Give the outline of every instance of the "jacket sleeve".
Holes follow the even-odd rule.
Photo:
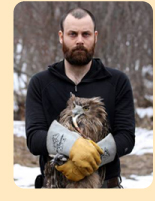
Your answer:
[[[42,105],[41,87],[38,79],[37,76],[33,76],[30,81],[27,92],[26,103],[26,131],[27,141],[27,145],[31,153],[35,155],[45,155],[49,152],[47,152],[46,143],[47,132],[48,128]]]
[[[132,89],[129,80],[125,74],[123,73],[122,73],[118,80],[116,87],[116,91],[115,108],[114,127],[113,128],[113,135],[116,143],[117,151],[118,156],[120,157],[124,155],[129,154],[132,150],[134,146],[135,142],[135,122],[134,107]]]

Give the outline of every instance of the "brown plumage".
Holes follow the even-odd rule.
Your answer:
[[[68,100],[66,109],[63,110],[60,115],[59,122],[60,123],[67,128],[72,131],[79,132],[79,133],[82,137],[91,139],[95,142],[97,142],[103,139],[108,133],[107,114],[104,107],[104,103],[102,101],[100,97],[90,98],[82,98],[76,97],[72,94],[71,98]],[[103,166],[96,172],[95,172],[91,175],[86,177],[80,181],[78,182],[68,181],[62,173],[57,171],[54,167],[54,163],[52,167],[51,166],[50,161],[51,159],[49,158],[47,163],[45,166],[45,179],[44,186],[47,188],[100,188],[104,180],[105,172],[105,167]],[[61,154],[60,158],[64,158]],[[76,115],[75,122],[73,117],[75,117]],[[59,156],[58,154],[57,159],[59,160]]]

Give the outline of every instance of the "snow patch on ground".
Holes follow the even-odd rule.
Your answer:
[[[25,167],[18,164],[15,164],[14,167],[14,181],[17,186],[21,188],[34,188],[34,185],[35,179],[40,173],[40,169],[39,167],[33,168]],[[135,189],[146,188],[150,186],[153,180],[153,172],[151,175],[143,176],[131,175],[129,180],[124,177],[122,177],[122,183],[123,188],[131,189]]]
[[[14,121],[14,126],[13,131],[14,135],[16,135],[18,137],[22,137],[26,138],[25,125],[25,121]]]
[[[15,164],[14,167],[14,181],[17,186],[21,188],[34,188],[34,182],[36,178],[36,176],[40,174],[40,168],[38,167],[33,168],[27,167],[22,166],[18,164]]]
[[[122,177],[122,184],[124,188],[133,189],[137,189],[146,188],[150,186],[153,181],[153,173],[151,174],[146,176],[142,176],[132,175],[129,177],[132,179],[127,179],[124,177]]]
[[[135,146],[132,152],[131,151],[131,155],[135,154],[136,155],[142,155],[146,153],[153,153],[153,130],[149,130],[142,128],[136,128],[135,135],[136,135],[135,142]]]
[[[151,107],[147,107],[149,108],[137,108],[136,111],[138,115],[140,118],[144,118],[145,116],[152,117],[153,117],[153,108]]]

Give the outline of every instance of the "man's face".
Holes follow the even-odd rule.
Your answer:
[[[81,66],[88,64],[91,60],[93,56],[94,52],[95,44],[97,41],[97,31],[94,32],[94,25],[92,20],[89,15],[86,16],[80,19],[78,19],[72,16],[73,15],[68,15],[65,20],[64,23],[64,32],[59,31],[59,36],[61,44],[62,42],[62,47],[64,54],[65,59],[72,65]]]

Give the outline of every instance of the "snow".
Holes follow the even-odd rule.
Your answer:
[[[151,81],[146,79],[144,79],[144,83],[145,87],[149,89],[153,89],[153,83],[151,79]]]
[[[26,95],[27,91],[26,86],[28,77],[27,79],[27,76],[25,74],[21,74],[20,76],[15,72],[14,72],[13,76],[14,80],[13,78],[14,82],[14,91],[19,95]],[[26,68],[27,64],[25,63],[24,62],[21,68],[21,69],[23,72]]]
[[[138,71],[139,70],[140,62],[141,61],[137,60],[135,62],[135,70]]]
[[[137,189],[141,189],[149,187],[153,181],[153,173],[151,174],[146,176],[142,176],[132,175],[131,174],[130,179],[126,179],[125,177],[122,177],[122,182],[123,188]]]
[[[25,167],[15,163],[14,168],[14,178],[15,184],[21,188],[34,188],[34,183],[36,176],[40,174],[40,168],[38,167],[35,168]],[[136,139],[135,146],[131,154],[142,155],[146,153],[153,153],[153,130],[149,130],[142,128],[136,128],[136,133],[135,131]],[[143,176],[131,175],[129,179],[122,177],[122,184],[124,188],[132,189],[141,188],[147,188],[152,183],[153,179],[153,172],[152,174]],[[25,130],[25,122],[23,121],[14,121],[14,135],[18,136],[19,137],[26,137]]]
[[[153,95],[145,95],[144,97],[148,100],[152,102],[153,102]]]
[[[17,103],[14,101],[14,111],[16,111],[17,112],[19,108]]]
[[[135,142],[135,146],[132,152],[131,151],[131,155],[135,154],[136,155],[142,155],[146,153],[153,153],[153,130],[149,130],[141,128],[136,128],[135,134],[136,136]]]
[[[18,164],[15,164],[14,167],[14,181],[17,186],[21,188],[34,188],[34,183],[36,176],[40,174],[40,168],[38,167],[33,168],[27,167],[22,166]]]
[[[14,181],[17,186],[21,188],[34,188],[34,185],[35,179],[40,173],[40,168],[38,167],[35,168],[25,167],[18,164],[15,164],[14,167]],[[153,180],[153,173],[151,174],[146,176],[142,176],[132,175],[131,174],[130,179],[126,179],[125,177],[122,177],[122,183],[123,188],[134,189],[146,188],[150,186]]]
[[[126,41],[126,46],[129,46],[130,44],[130,42],[128,41]]]
[[[151,65],[146,65],[148,66],[143,66],[142,70],[142,74],[144,77],[147,73],[153,76],[153,66]]]
[[[14,121],[14,130],[13,131],[14,135],[16,135],[18,137],[22,137],[26,138],[25,125],[25,121]]]
[[[16,53],[21,53],[23,47],[22,46],[19,42],[16,47]]]
[[[149,108],[137,108],[136,111],[140,118],[144,118],[145,116],[152,117],[153,117],[153,108],[151,107],[147,107]]]

